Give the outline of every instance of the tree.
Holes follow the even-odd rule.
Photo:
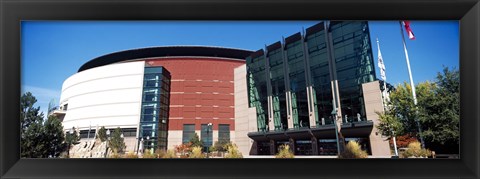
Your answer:
[[[67,156],[70,157],[69,152],[73,143],[73,145],[78,144],[78,143],[80,139],[80,138],[75,128],[76,127],[72,127],[71,131],[67,131],[66,138],[65,136],[65,141],[67,145]]]
[[[190,140],[189,142],[191,143],[191,147],[195,147],[198,146],[202,148],[203,148],[203,142],[200,140],[198,135],[196,134],[198,133],[194,133],[194,135]]]
[[[106,141],[108,139],[107,137],[106,130],[104,126],[103,126],[98,130],[97,139],[98,137],[101,141],[102,142]]]
[[[66,147],[66,142],[65,144],[66,137],[63,131],[63,127],[61,123],[56,116],[49,116],[47,120],[44,124],[43,131],[44,129],[44,142],[51,144],[46,146],[47,152],[49,157],[59,157],[62,152],[65,151]]]
[[[396,90],[390,94],[390,101],[388,104],[388,110],[384,113],[379,113],[380,123],[377,127],[384,135],[389,133],[389,128],[394,128],[397,136],[419,136],[418,130],[418,126],[415,120],[419,121],[426,147],[444,153],[458,153],[459,137],[459,120],[460,115],[459,92],[460,83],[459,78],[459,71],[456,69],[451,70],[444,68],[443,73],[438,73],[437,78],[435,82],[423,82],[416,85],[417,106],[414,106],[411,88],[405,81],[403,85],[397,85]]]
[[[64,141],[65,137],[63,133],[63,127],[60,121],[56,117],[50,116],[44,122],[44,115],[40,111],[40,107],[33,107],[37,101],[35,97],[29,92],[27,92],[20,97],[20,110],[21,138],[20,142],[21,148],[21,157],[26,158],[38,158],[57,157],[66,149]]]
[[[111,138],[109,141],[109,147],[113,150],[115,154],[122,153],[124,152],[124,150],[126,147],[123,137],[121,136],[122,134],[120,127],[117,127],[112,134]]]
[[[40,111],[40,107],[35,108],[34,105],[37,101],[35,97],[29,92],[27,92],[21,96],[20,101],[20,116],[21,134],[20,138],[21,138],[20,142],[21,146],[21,157],[25,157],[32,158],[41,157],[45,154],[43,152],[44,144],[38,140],[42,133],[43,127],[42,123],[43,121],[43,113],[39,112]]]
[[[212,151],[224,152],[227,151],[228,145],[231,145],[230,141],[224,140],[219,140],[221,141],[216,141],[212,147]]]
[[[438,146],[443,146],[452,149],[452,152],[457,153],[458,149],[460,134],[459,128],[460,116],[460,91],[459,71],[455,68],[451,70],[444,68],[443,73],[438,73],[436,85],[439,87],[435,89],[435,94],[427,98],[423,108],[421,108],[420,118],[422,123],[423,131],[424,140],[431,145]]]

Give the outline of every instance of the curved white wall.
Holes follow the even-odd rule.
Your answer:
[[[114,128],[118,127],[125,128],[137,128],[140,119],[140,115],[142,94],[143,76],[145,63],[142,61],[138,62],[131,62],[107,65],[90,69],[77,73],[70,77],[63,83],[60,101],[60,105],[69,104],[63,122],[64,129],[70,129],[74,127],[81,130],[88,129],[90,125],[94,128],[104,126],[107,128]]]

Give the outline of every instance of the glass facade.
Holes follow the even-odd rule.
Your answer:
[[[333,124],[333,121],[331,119],[331,113],[333,109],[332,100],[333,100],[331,86],[331,78],[329,68],[329,62],[327,54],[327,49],[325,35],[325,31],[322,24],[316,24],[317,32],[313,31],[308,35],[306,37],[306,49],[307,49],[310,74],[310,78],[312,90],[312,99],[311,105],[314,112],[316,124],[318,126],[320,125]],[[316,27],[308,28],[307,31]]]
[[[207,124],[201,124],[201,135],[200,135],[202,143],[203,143],[203,150],[206,151],[207,151],[210,146],[212,146],[213,142],[213,135],[212,126],[208,126]]]
[[[343,123],[356,121],[358,115],[362,120],[366,120],[365,108],[363,101],[363,97],[361,88],[361,84],[373,81],[375,80],[375,73],[371,48],[368,25],[367,21],[348,21],[344,22],[338,21],[333,21],[331,24],[333,47],[339,91]]]
[[[289,84],[289,89],[291,97],[292,119],[294,128],[306,127],[310,127],[309,120],[308,101],[307,94],[305,70],[305,61],[304,54],[303,41],[300,32],[296,34],[291,36],[286,39],[286,44],[285,49],[288,68]]]
[[[270,80],[272,92],[271,91],[274,125],[274,130],[284,130],[288,128],[287,113],[288,113],[286,100],[285,73],[283,49],[282,45],[278,42],[267,47],[268,51],[266,55],[269,63],[268,67],[270,72],[268,81]]]
[[[182,143],[187,143],[194,137],[195,133],[195,125],[193,124],[184,124],[183,126]]]
[[[366,121],[365,107],[363,99],[362,84],[376,80],[368,25],[368,21],[332,21],[326,23],[322,22],[306,29],[305,34],[297,33],[285,39],[284,43],[278,42],[266,47],[266,51],[263,57],[258,55],[247,57],[247,73],[249,88],[249,97],[250,107],[257,107],[257,113],[258,131],[265,131],[268,124],[266,113],[273,118],[274,129],[269,130],[287,130],[289,121],[295,129],[305,127],[311,127],[333,124],[331,113],[333,109],[333,85],[337,80],[341,117],[344,123],[353,122],[359,119]],[[272,100],[268,105],[269,96]],[[266,71],[269,76],[264,76]],[[311,125],[310,121],[316,121]],[[301,145],[307,145],[307,141]],[[267,109],[270,104],[271,108]]]
[[[228,124],[219,124],[218,135],[218,141],[220,141],[229,142],[230,140],[230,125]]]
[[[249,94],[249,107],[255,107],[257,114],[257,126],[259,131],[263,131],[267,130],[268,122],[267,110],[268,106],[267,82],[266,77],[267,72],[265,67],[266,61],[263,54],[263,50],[261,50],[256,52],[251,56],[246,59],[247,64],[248,68],[248,79],[247,86]]]
[[[145,67],[144,74],[144,78],[142,96],[141,117],[139,131],[139,139],[144,139],[144,149],[161,149],[166,150],[167,146],[168,117],[169,108],[170,74],[164,67]]]

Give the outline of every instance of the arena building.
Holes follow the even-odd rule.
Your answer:
[[[123,132],[128,151],[136,151],[139,147],[139,141],[144,141],[145,148],[157,148],[170,149],[191,139],[196,132],[208,147],[215,141],[233,139],[235,135],[234,110],[234,94],[233,69],[245,64],[245,59],[252,51],[218,47],[196,46],[168,46],[137,49],[112,53],[94,59],[81,66],[77,73],[66,79],[62,87],[59,109],[52,112],[62,119],[64,128],[67,131],[74,127],[80,134],[83,141],[93,138],[97,129],[103,126],[107,129],[121,128]]]
[[[174,147],[190,140],[196,132],[207,147],[220,140],[233,141],[244,155],[275,155],[280,145],[290,145],[296,155],[336,155],[338,150],[348,142],[355,140],[372,156],[391,157],[388,141],[374,128],[378,123],[378,115],[374,112],[382,112],[384,108],[382,96],[383,83],[376,79],[368,22],[364,21],[325,21],[308,28],[303,32],[294,34],[255,52],[246,50],[218,47],[196,46],[175,46],[146,48],[122,51],[105,55],[94,59],[81,66],[77,73],[66,79],[63,85],[59,108],[51,112],[61,118],[66,132],[74,127],[79,131],[83,141],[94,137],[96,129],[103,126],[108,129],[121,128],[127,145],[127,151],[138,151],[141,146],[147,148],[173,149]]]

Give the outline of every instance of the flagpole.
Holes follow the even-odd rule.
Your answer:
[[[385,114],[387,110],[387,100],[386,98],[387,94],[386,81],[386,77],[383,57],[381,57],[381,53],[380,49],[379,42],[378,38],[376,38],[378,50],[378,60],[381,60],[381,65],[379,64],[380,71],[381,75],[383,70],[383,75],[380,77],[383,79],[383,83],[384,91],[382,92],[383,98],[383,103]],[[392,133],[393,142],[394,146],[395,156],[398,156],[398,151],[397,147],[395,134],[394,130],[390,128],[390,132]],[[381,66],[383,67],[380,67]]]
[[[401,32],[403,45],[406,58],[406,61],[409,74],[410,81],[412,92],[414,102],[414,106],[415,108],[417,107],[417,103],[416,94],[415,88],[411,71],[409,60],[409,58],[406,46],[403,29],[402,26],[402,21],[399,21],[400,25]],[[425,145],[420,124],[420,123],[417,118],[415,120],[417,124],[420,140],[423,149],[424,147],[425,149]],[[416,112],[417,114],[419,113],[417,112]]]

